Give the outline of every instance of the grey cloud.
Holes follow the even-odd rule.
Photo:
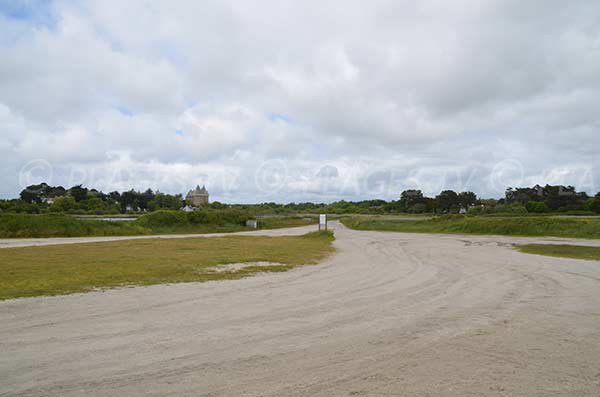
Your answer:
[[[443,188],[470,189],[489,196],[501,195],[505,183],[574,183],[594,194],[599,187],[600,162],[596,159],[600,144],[597,104],[600,100],[599,6],[592,2],[529,1],[445,2],[350,1],[312,2],[281,1],[261,3],[217,1],[162,3],[95,1],[76,4],[60,0],[50,3],[42,15],[52,15],[52,23],[0,14],[0,152],[3,169],[1,196],[12,197],[20,191],[19,170],[34,158],[48,161],[55,168],[54,183],[66,184],[78,178],[106,189],[147,185],[177,192],[201,179],[213,184],[215,194],[228,201],[351,199],[372,197],[396,198],[401,189],[419,187],[432,195]],[[288,174],[274,192],[264,192],[255,184],[262,165],[283,160]],[[129,115],[118,112],[117,107],[129,109]],[[279,119],[269,118],[270,114],[286,115]]]

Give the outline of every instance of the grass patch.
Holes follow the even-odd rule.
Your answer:
[[[294,217],[268,217],[259,219],[259,229],[269,229],[284,228],[297,227],[311,225],[316,225],[319,220],[315,217],[307,217],[296,216]]]
[[[516,247],[519,251],[524,253],[557,257],[590,260],[600,260],[600,247],[579,246],[573,245],[563,245],[541,244],[527,244],[525,245],[517,245]]]
[[[535,217],[473,217],[454,215],[449,216],[440,216],[429,219],[415,220],[371,219],[367,217],[352,217],[342,218],[342,223],[351,228],[358,230],[371,230],[418,233],[439,233],[522,236],[547,236],[596,239],[600,237],[600,218],[563,218],[539,216]]]
[[[332,242],[334,238],[332,232],[315,232],[300,236],[271,237],[255,236],[234,236],[207,238],[131,240],[127,241],[0,249],[0,300],[13,298],[65,294],[88,291],[98,288],[110,288],[131,285],[148,285],[168,283],[195,282],[240,278],[258,272],[275,272],[284,271],[299,265],[315,263],[322,259],[333,251]],[[213,271],[214,267],[223,264],[244,262],[274,262],[282,264],[277,266],[256,266],[218,273]]]
[[[21,214],[0,214],[0,238],[26,238],[59,237],[100,236],[129,235],[137,235],[152,234],[151,230],[138,224],[136,221],[128,222],[115,222],[96,220],[84,220],[75,218],[69,215],[59,214],[45,214],[41,215]]]
[[[146,214],[132,221],[110,221],[100,220],[88,217],[84,218],[63,214],[40,214],[40,215],[13,213],[0,214],[0,238],[40,238],[63,237],[106,236],[146,235],[155,234],[189,234],[246,231],[250,229],[245,226],[246,220],[253,218],[249,213],[235,209],[201,209],[193,212],[187,213],[180,211],[158,211]],[[268,229],[302,226],[316,223],[316,219],[308,217],[275,217],[261,219],[259,223],[261,228]]]

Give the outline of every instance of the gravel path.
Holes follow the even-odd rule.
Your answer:
[[[351,231],[335,223],[337,254],[322,264],[297,268],[285,273],[261,275],[234,281],[139,287],[59,297],[17,299],[0,303],[0,396],[92,395],[111,396],[161,395],[226,396],[388,396],[392,395],[505,396],[600,396],[600,262],[570,260],[522,254],[510,248],[516,238],[410,234]],[[557,243],[561,239],[525,239]]]

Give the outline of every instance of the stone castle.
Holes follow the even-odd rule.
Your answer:
[[[200,189],[199,184],[194,190],[190,190],[187,194],[185,198],[186,204],[192,206],[197,207],[203,205],[209,204],[209,194],[204,185]]]

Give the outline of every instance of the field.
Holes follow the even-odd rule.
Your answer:
[[[317,224],[318,218],[314,216],[276,216],[272,217],[259,218],[259,229],[268,229],[285,228],[294,227],[305,226],[313,224]]]
[[[103,236],[120,236],[166,234],[186,234],[232,232],[249,230],[245,225],[246,220],[253,217],[248,213],[233,209],[224,210],[204,210],[187,213],[180,211],[158,211],[146,214],[132,221],[112,221],[100,220],[89,217],[84,218],[63,214],[43,214],[39,215],[21,214],[0,214],[0,238],[41,238],[64,237]],[[303,226],[316,223],[316,217],[282,217],[262,218],[259,223],[261,229],[270,229]]]
[[[35,238],[93,236],[136,235],[151,234],[151,230],[141,226],[134,222],[112,222],[97,220],[87,220],[77,219],[69,215],[57,214],[31,215],[27,214],[0,214],[0,238]]]
[[[511,217],[487,217],[483,216],[477,217],[472,217],[456,215],[449,216],[439,216],[427,219],[409,219],[402,217],[394,218],[390,217],[380,218],[376,217],[360,216],[342,218],[342,222],[347,226],[356,230],[373,230],[397,232],[426,233],[469,234],[492,235],[525,236],[532,237],[549,236],[575,238],[600,239],[600,218],[594,217],[561,217],[543,216]]]
[[[207,238],[129,240],[114,242],[62,245],[39,247],[9,248],[0,250],[0,299],[63,294],[89,291],[93,289],[135,285],[144,285],[228,279],[236,279],[258,272],[281,272],[303,264],[314,263],[332,252],[333,234],[324,232],[316,232],[301,236],[270,237],[266,236],[234,236]],[[245,262],[270,262],[278,264],[273,266],[252,266],[230,271],[216,271],[219,265]]]
[[[600,247],[594,247],[574,245],[564,245],[560,244],[556,245],[550,244],[527,244],[516,246],[519,251],[524,253],[558,257],[600,261]]]

